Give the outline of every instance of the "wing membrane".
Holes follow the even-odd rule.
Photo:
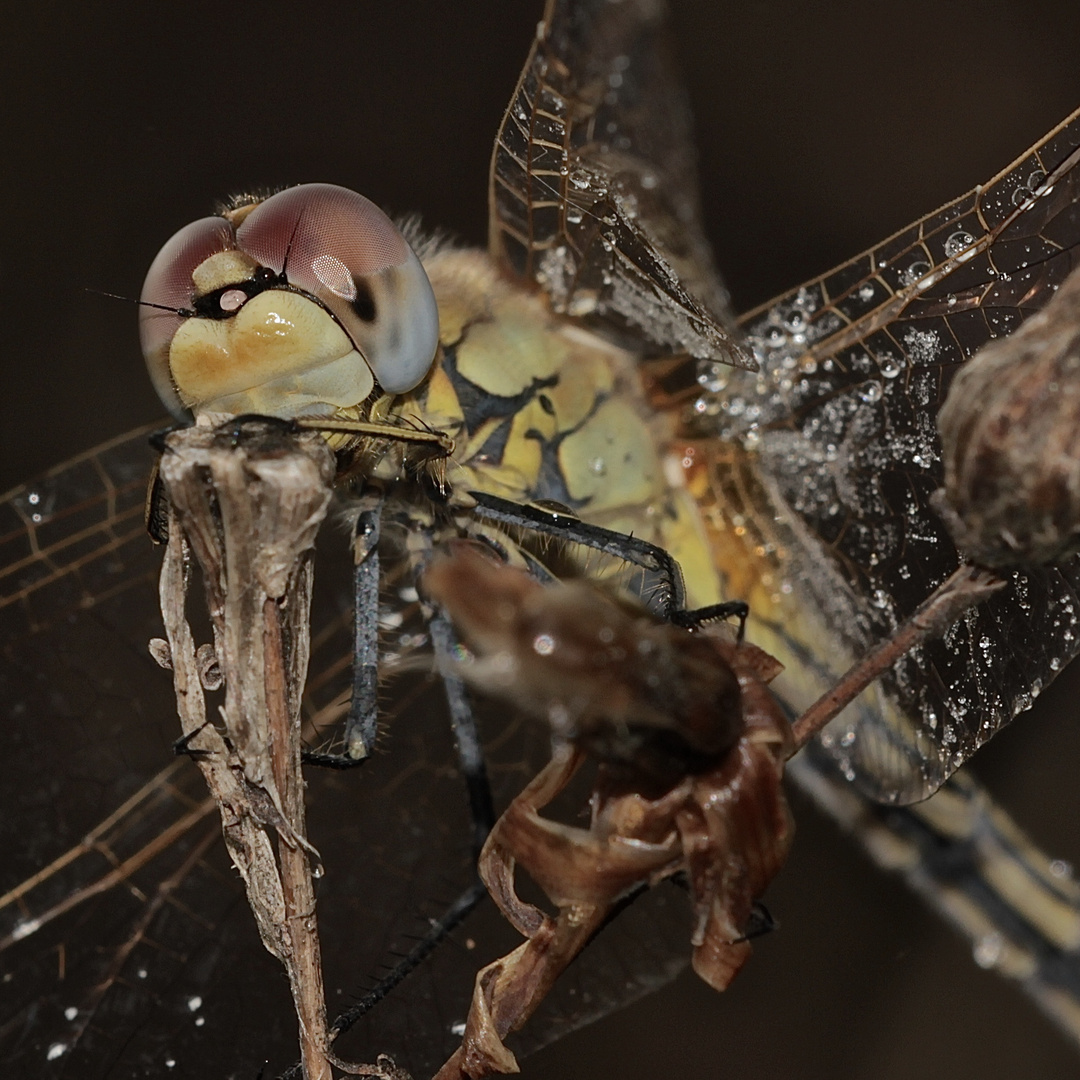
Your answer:
[[[171,757],[178,730],[170,678],[151,660],[146,642],[161,632],[156,589],[157,556],[142,527],[142,499],[152,455],[143,428],[78,458],[0,499],[5,564],[0,570],[0,697],[5,717],[5,766],[22,782],[6,786],[0,825],[0,949],[9,978],[0,982],[0,1058],[9,1076],[115,1078],[163,1074],[201,1078],[211,1072],[255,1075],[264,1060],[279,1072],[296,1057],[295,1019],[284,979],[258,939],[237,875],[227,864],[217,814],[193,763]],[[388,968],[474,879],[466,792],[457,768],[442,693],[433,683],[415,599],[402,603],[392,565],[384,587],[383,658],[388,668],[409,673],[386,687],[384,738],[373,761],[355,774],[309,770],[309,829],[328,866],[318,908],[333,1012],[377,986]],[[425,961],[338,1041],[339,1053],[364,1061],[386,1051],[419,1076],[434,1070],[459,1041],[453,1026],[465,1018],[477,967],[516,944],[513,932],[494,911],[479,910]],[[661,896],[610,928],[533,1025],[521,1050],[551,1041],[665,982],[684,965],[687,913],[682,896]],[[347,709],[351,621],[347,540],[330,528],[319,547],[311,669],[304,705],[313,732],[332,731]],[[515,795],[547,755],[548,734],[498,715],[487,717],[489,767],[500,803]],[[386,524],[391,533],[407,527],[404,519]]]
[[[822,612],[850,655],[888,632],[958,564],[959,556],[928,500],[942,481],[935,417],[957,368],[988,340],[1010,332],[1041,307],[1080,260],[1080,114],[1075,114],[993,180],[922,219],[870,251],[746,316],[742,321],[762,368],[759,376],[707,374],[727,386],[697,402],[698,411],[726,440],[743,445],[756,460],[768,509],[791,556],[786,572],[802,603]],[[1077,651],[1080,563],[1075,559],[1053,568],[1016,573],[1010,589],[961,621],[944,640],[915,651],[895,667],[889,690],[899,709],[870,710],[838,721],[825,738],[846,772],[877,800],[908,801],[925,797],[997,730],[1024,709]]]
[[[621,4],[551,0],[496,140],[490,180],[490,245],[493,256],[523,282],[540,284],[556,309],[616,333],[642,335],[658,347],[747,367],[751,362],[732,337],[729,305],[702,232],[689,108],[672,60],[663,22],[663,5],[655,0],[630,0]]]

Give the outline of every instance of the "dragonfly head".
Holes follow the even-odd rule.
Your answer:
[[[166,407],[180,419],[206,412],[257,413],[287,418],[330,415],[363,402],[377,385],[388,394],[404,393],[418,385],[430,370],[438,345],[438,314],[434,293],[419,259],[394,223],[371,201],[342,187],[309,183],[186,225],[165,244],[150,267],[141,296],[140,337],[152,381]]]

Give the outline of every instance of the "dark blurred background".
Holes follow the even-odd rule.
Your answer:
[[[352,186],[395,213],[413,210],[472,244],[484,242],[490,143],[540,15],[540,1],[257,4],[33,4],[5,12],[1,80],[4,224],[0,245],[0,490],[121,430],[160,416],[138,353],[134,307],[85,290],[137,296],[149,261],[173,230],[208,212],[215,198],[248,187],[321,180]],[[990,176],[1080,104],[1080,6],[1058,2],[759,3],[671,0],[698,121],[707,223],[740,311],[846,258]],[[878,875],[831,826],[796,799],[799,833],[792,861],[767,898],[783,929],[760,942],[752,963],[722,998],[687,977],[670,989],[524,1063],[527,1077],[549,1077],[916,1078],[1080,1076],[1080,1058],[1019,993],[974,965],[968,950],[895,882]],[[1080,789],[1074,779],[1080,746],[1075,692],[1063,682],[980,756],[979,771],[1027,829],[1055,854],[1080,859]]]

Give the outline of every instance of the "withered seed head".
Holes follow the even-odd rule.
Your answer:
[[[1073,271],[1044,310],[1010,336],[987,345],[957,374],[938,419],[945,467],[945,487],[935,495],[935,505],[959,548],[972,560],[991,567],[1056,561],[1080,549],[1080,271]]]
[[[447,545],[430,563],[423,577],[423,591],[445,609],[474,658],[460,673],[475,686],[551,723],[556,734],[583,747],[599,759],[670,781],[713,766],[738,741],[743,729],[740,684],[713,633],[694,634],[625,604],[584,581],[543,587],[523,571],[499,563],[466,542]]]

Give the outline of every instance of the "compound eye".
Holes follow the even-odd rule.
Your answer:
[[[174,416],[187,419],[188,413],[175,388],[169,366],[170,345],[179,327],[191,313],[197,295],[193,277],[198,267],[213,255],[236,248],[235,233],[227,220],[216,216],[197,220],[182,228],[167,241],[152,263],[142,288],[139,324],[141,346],[152,382],[161,400]]]
[[[393,222],[373,202],[343,187],[325,184],[307,184],[282,191],[255,207],[237,229],[237,246],[259,264],[284,274],[289,284],[313,296],[335,316],[367,362],[387,393],[404,393],[419,384],[428,373],[438,345],[438,313],[433,291],[420,261]]]

